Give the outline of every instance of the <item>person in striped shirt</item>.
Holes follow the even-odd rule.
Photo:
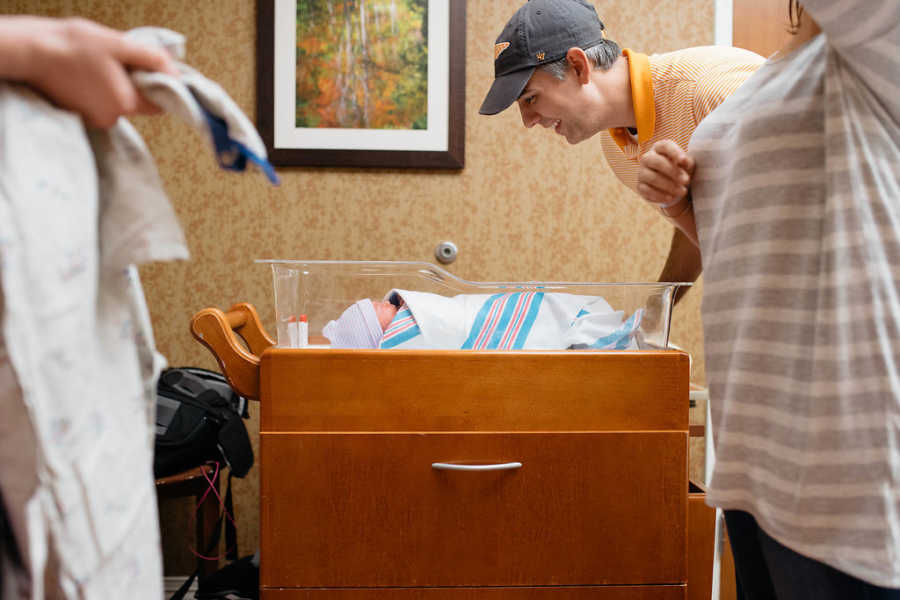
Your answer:
[[[900,599],[900,171],[900,3],[896,0],[806,0],[788,5],[796,36],[698,127],[686,152],[673,141],[660,141],[643,157],[638,186],[647,202],[667,206],[673,220],[701,249],[706,276],[702,311],[709,392],[717,455],[707,501],[724,509],[739,582],[746,598]]]
[[[577,144],[598,134],[608,165],[623,183],[637,193],[639,159],[658,140],[673,139],[685,150],[696,125],[749,77],[765,59],[747,50],[725,47],[701,47],[649,56],[627,49],[621,50],[616,42],[606,37],[604,26],[592,5],[582,0],[531,0],[515,13],[497,39],[495,46],[495,80],[481,107],[480,114],[496,114],[517,102],[525,127],[539,125],[565,137],[570,144]],[[695,281],[702,270],[698,249],[676,228],[667,260],[660,276],[661,281]]]

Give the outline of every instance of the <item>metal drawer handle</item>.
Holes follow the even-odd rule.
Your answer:
[[[436,462],[431,465],[433,469],[440,470],[476,471],[494,471],[519,469],[523,466],[521,462],[514,462],[491,464],[476,465]]]

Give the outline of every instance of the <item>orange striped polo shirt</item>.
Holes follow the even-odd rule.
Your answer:
[[[626,128],[609,129],[601,134],[602,147],[609,165],[620,180],[631,189],[636,191],[640,156],[659,140],[672,139],[685,149],[698,123],[733,92],[766,60],[762,57],[747,50],[723,46],[704,46],[649,56],[625,49],[623,53],[629,64],[633,103],[637,126],[637,136],[632,135]]]

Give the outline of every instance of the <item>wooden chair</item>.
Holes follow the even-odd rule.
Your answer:
[[[194,551],[202,555],[209,545],[215,533],[219,515],[219,505],[217,495],[210,490],[207,478],[212,478],[215,472],[214,466],[205,465],[181,473],[157,479],[156,484],[157,496],[159,500],[166,499],[193,496],[199,504],[196,514]],[[218,560],[209,560],[198,557],[197,562],[200,579],[218,570]],[[219,483],[220,476],[213,483],[217,492],[220,488]]]

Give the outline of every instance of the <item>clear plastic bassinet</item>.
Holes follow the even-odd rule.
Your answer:
[[[474,282],[464,280],[431,263],[423,262],[382,261],[274,260],[260,259],[257,263],[270,265],[273,273],[277,343],[279,347],[290,347],[298,345],[290,327],[304,316],[308,324],[308,346],[313,347],[327,347],[330,341],[322,333],[326,324],[340,316],[344,310],[361,299],[383,300],[391,290],[410,290],[452,298],[462,295],[511,295],[519,293],[565,294],[589,297],[602,297],[610,307],[626,316],[640,315],[634,330],[632,349],[667,349],[675,293],[678,287],[692,284],[677,282],[580,283],[576,282]]]

